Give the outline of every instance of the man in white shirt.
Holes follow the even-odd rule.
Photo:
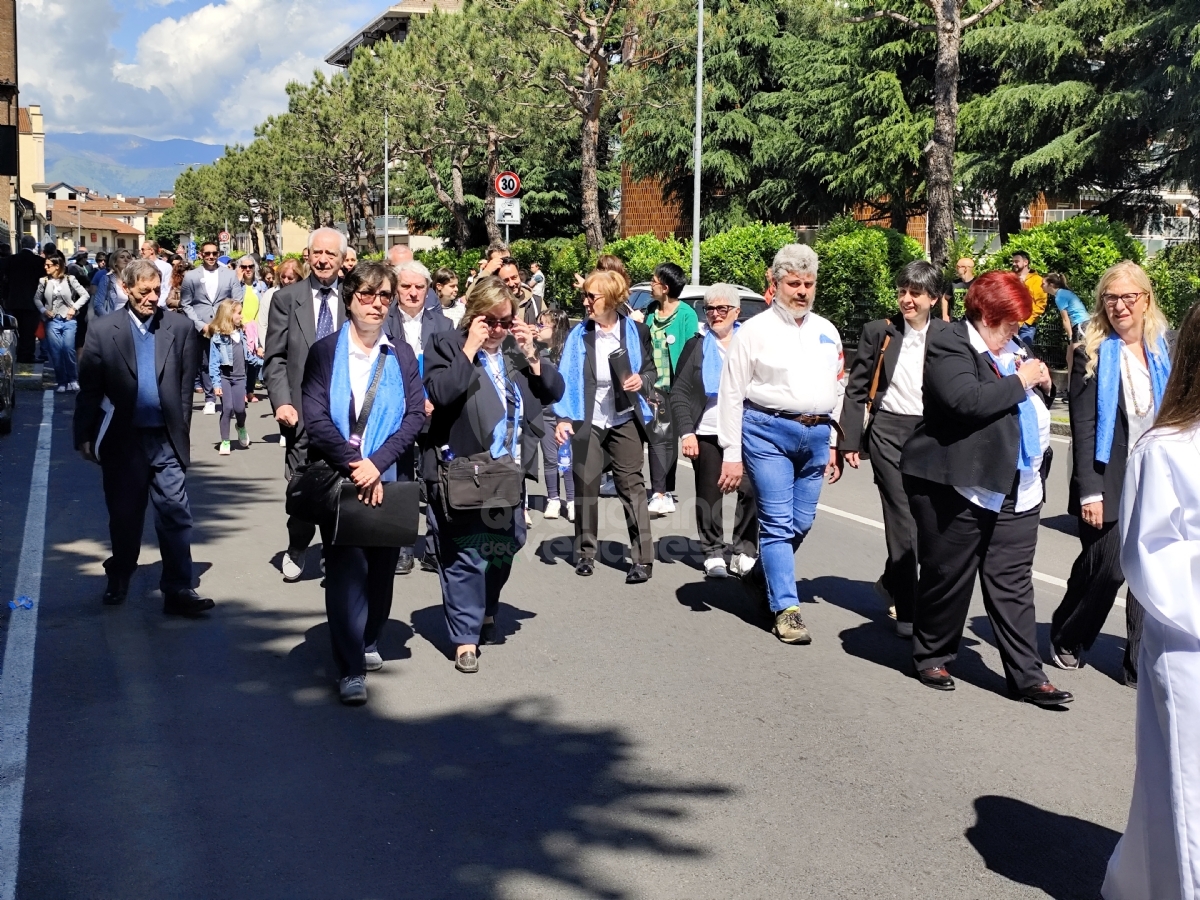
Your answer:
[[[775,618],[774,634],[784,643],[807,644],[812,639],[800,615],[793,555],[812,525],[825,475],[832,484],[841,477],[842,465],[836,439],[845,387],[844,359],[840,337],[834,325],[811,311],[815,297],[818,263],[816,252],[802,244],[788,244],[778,251],[771,270],[777,292],[770,310],[746,322],[731,341],[718,393],[718,437],[724,456],[719,484],[723,492],[734,491],[748,475],[758,499],[761,556],[743,582],[756,600],[767,603]]]
[[[883,574],[875,584],[876,593],[886,602],[898,636],[911,639],[917,587],[916,527],[900,471],[901,451],[923,416],[923,373],[926,341],[932,308],[944,294],[944,280],[940,271],[928,261],[918,260],[907,264],[896,277],[898,314],[865,324],[861,332],[857,353],[850,367],[841,422],[844,433],[842,448],[847,464],[858,469],[861,459],[870,457],[872,474],[881,499],[888,555]],[[869,429],[864,427],[867,412],[871,416]]]

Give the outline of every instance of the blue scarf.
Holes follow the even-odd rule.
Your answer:
[[[719,347],[719,341],[714,333],[710,328],[706,328],[701,346],[702,354],[702,377],[704,390],[707,397],[713,397],[717,395],[724,364]],[[733,328],[735,333],[740,327],[740,323],[735,322]]]
[[[586,356],[584,337],[587,321],[573,328],[566,341],[558,368],[566,383],[566,389],[563,398],[553,405],[554,413],[559,417],[575,422],[585,421],[584,398],[584,367]],[[635,323],[630,319],[622,317],[624,341],[632,372],[640,373],[643,361],[641,342]],[[638,401],[643,423],[649,422],[651,417],[650,405],[639,392]],[[607,364],[607,360],[597,360],[596,365]],[[613,384],[614,390],[621,390],[621,385]]]
[[[1020,437],[1018,452],[1018,466],[1023,471],[1031,471],[1033,460],[1042,454],[1039,423],[1032,400],[1027,391],[1025,397],[1018,406],[1019,415]],[[1016,358],[1012,356],[1006,364],[990,353],[989,354],[1003,376],[1016,374]]]
[[[406,394],[404,382],[396,356],[390,347],[380,346],[380,356],[384,361],[383,372],[368,419],[360,447],[361,457],[365,459],[376,451],[398,430],[406,412]],[[353,326],[346,321],[338,336],[329,391],[330,415],[341,436],[349,440],[354,424],[350,419],[351,397],[349,370],[349,329]],[[386,481],[395,481],[394,465],[382,478]]]
[[[1120,383],[1122,340],[1114,331],[1100,344],[1096,376],[1097,380],[1097,427],[1095,443],[1095,461],[1107,464],[1110,459],[1117,412]],[[1146,355],[1153,393],[1155,410],[1160,408],[1171,366],[1165,339],[1160,336],[1157,348],[1152,352],[1147,347]]]
[[[489,357],[481,350],[478,355],[488,377],[499,397],[503,413],[500,419],[493,428],[492,439],[489,451],[493,459],[499,459],[508,454],[515,462],[520,463],[521,424],[523,409],[523,398],[519,385],[508,376],[503,354],[499,354],[497,359],[499,371],[492,369]],[[508,399],[507,392],[511,390],[515,392],[515,420],[512,424],[512,440],[508,442]]]

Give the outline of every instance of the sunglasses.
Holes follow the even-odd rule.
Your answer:
[[[242,270],[247,270],[247,271],[255,269],[254,265],[241,265],[237,267]]]
[[[392,298],[391,292],[380,291],[376,292],[362,291],[355,291],[353,295],[359,302],[370,305],[376,305],[381,304],[389,306]]]
[[[603,299],[603,295],[591,292],[583,292],[583,298],[588,301],[595,302],[599,301]]]
[[[489,330],[502,329],[506,331],[513,329],[514,317],[510,316],[502,319],[484,315],[483,319]]]
[[[713,314],[723,316],[727,315],[728,313],[736,307],[728,305],[721,305],[713,306],[707,305],[703,308],[706,314]]]
[[[218,257],[220,252],[216,251],[202,251],[200,255],[203,257]]]

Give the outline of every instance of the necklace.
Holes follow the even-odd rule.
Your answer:
[[[1153,407],[1153,389],[1145,399],[1144,407],[1139,401],[1137,384],[1133,378],[1129,359],[1131,352],[1122,345],[1122,373],[1129,390],[1129,396],[1132,401],[1134,415],[1139,419],[1144,418],[1150,413]]]

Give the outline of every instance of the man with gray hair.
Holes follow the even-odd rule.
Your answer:
[[[81,389],[77,396],[73,426],[74,444],[85,460],[100,463],[113,554],[104,564],[109,583],[101,601],[108,606],[124,604],[138,561],[147,503],[152,503],[162,559],[160,582],[166,614],[195,617],[214,607],[213,600],[200,597],[193,588],[191,545],[193,523],[186,486],[186,470],[190,463],[191,398],[198,360],[196,332],[187,320],[158,306],[162,283],[158,269],[150,258],[131,261],[120,274],[128,300],[123,307],[91,324],[80,360]]]
[[[841,476],[842,465],[836,439],[846,383],[841,337],[829,321],[812,312],[818,269],[818,256],[808,245],[787,244],[777,252],[771,270],[777,293],[769,310],[745,323],[732,339],[718,390],[718,438],[724,452],[719,485],[725,493],[735,490],[748,475],[758,502],[760,558],[742,583],[756,600],[767,603],[775,619],[774,633],[784,643],[807,644],[812,639],[801,617],[796,587],[794,554],[813,524],[825,475],[832,484]]]
[[[340,272],[348,245],[345,235],[333,228],[318,228],[310,234],[307,247],[310,274],[307,279],[280,288],[271,299],[264,359],[264,378],[282,438],[286,443],[285,474],[288,478],[306,461],[308,443],[301,414],[302,382],[309,350],[316,341],[341,328],[346,313],[341,296]],[[306,552],[316,532],[315,525],[290,516],[287,524],[288,546],[280,564],[285,582],[297,582],[303,575]]]
[[[387,262],[398,271],[400,266],[405,263],[414,261],[414,255],[410,246],[406,244],[394,244],[387,253]],[[441,309],[441,305],[435,290],[430,283],[424,299],[425,308],[437,311]]]

